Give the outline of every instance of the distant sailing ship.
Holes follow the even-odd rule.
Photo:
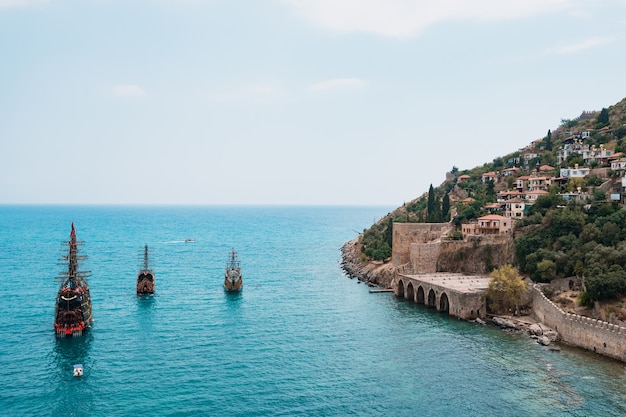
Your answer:
[[[154,279],[155,278],[153,270],[149,267],[148,252],[148,245],[146,244],[144,248],[143,265],[140,270],[137,277],[136,287],[137,295],[141,296],[154,293],[155,284]]]
[[[224,285],[225,289],[229,292],[236,292],[241,290],[243,285],[241,267],[238,259],[237,254],[234,250],[231,250],[229,261],[227,262],[225,274]]]
[[[62,272],[60,275],[61,284],[56,299],[54,327],[57,335],[62,337],[69,336],[78,336],[91,327],[93,321],[92,314],[92,305],[88,283],[86,278],[91,275],[89,271],[79,271],[79,261],[83,261],[87,257],[79,255],[79,247],[84,243],[77,241],[74,223],[72,222],[69,242],[65,243],[69,246],[68,254],[60,259],[64,264],[67,262],[67,271]]]

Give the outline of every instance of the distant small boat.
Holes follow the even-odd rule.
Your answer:
[[[195,239],[187,238],[184,241],[187,243],[191,243],[195,242]]]
[[[237,292],[241,290],[243,285],[241,268],[240,263],[238,259],[237,254],[234,250],[231,250],[229,259],[226,266],[224,284],[226,291],[231,292]]]
[[[153,270],[149,267],[148,250],[148,246],[146,243],[144,250],[143,265],[138,273],[136,285],[137,295],[141,296],[144,295],[153,294],[155,286],[155,276]]]
[[[66,243],[69,248],[67,255],[61,258],[64,263],[67,262],[67,270],[61,273],[60,277],[61,284],[57,294],[56,300],[54,326],[56,334],[61,337],[72,336],[80,336],[85,331],[91,327],[92,321],[92,305],[87,278],[91,273],[88,271],[79,271],[79,262],[87,258],[80,255],[78,247],[84,243],[77,241],[74,223],[72,222],[69,242]]]

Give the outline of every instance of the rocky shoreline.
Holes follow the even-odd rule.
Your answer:
[[[382,262],[362,262],[360,255],[360,246],[357,238],[347,242],[341,247],[342,259],[341,265],[344,272],[350,279],[357,279],[362,282],[366,283],[371,286],[377,286],[381,288],[389,288],[393,278],[393,268],[390,264]]]
[[[511,316],[493,316],[489,319],[493,324],[504,330],[515,331],[521,333],[525,333],[542,345],[547,346],[554,342],[561,340],[560,335],[554,330],[530,316],[523,316],[519,317]],[[558,350],[558,348],[554,348],[553,350]]]

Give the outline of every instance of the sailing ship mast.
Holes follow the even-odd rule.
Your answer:
[[[240,291],[243,285],[242,277],[241,268],[236,252],[232,248],[230,255],[229,261],[227,263],[225,274],[224,285],[225,289],[229,292],[235,292]]]
[[[146,244],[144,248],[143,265],[139,272],[137,277],[136,288],[137,293],[139,296],[149,294],[153,294],[155,285],[154,280],[154,273],[149,266],[148,245]]]
[[[90,271],[79,271],[79,263],[87,258],[83,255],[79,255],[79,246],[82,246],[84,242],[77,240],[75,227],[72,221],[70,240],[65,244],[69,247],[67,254],[61,258],[62,263],[67,265],[67,271],[61,273],[59,277],[61,284],[57,294],[55,310],[55,321],[54,325],[57,335],[61,336],[82,335],[83,331],[91,327],[93,321],[92,314],[92,307],[88,282],[87,279],[90,275]]]

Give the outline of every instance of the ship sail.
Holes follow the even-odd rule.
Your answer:
[[[79,247],[84,243],[77,240],[75,227],[72,221],[70,236],[70,240],[65,244],[69,247],[67,254],[61,258],[62,263],[67,265],[67,270],[61,273],[59,277],[61,282],[56,298],[54,327],[57,335],[62,337],[69,336],[78,336],[91,327],[93,321],[92,314],[92,306],[87,278],[91,275],[89,271],[79,271],[79,265],[86,257],[79,254]]]

